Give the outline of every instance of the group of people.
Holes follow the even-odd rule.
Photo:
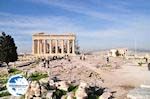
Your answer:
[[[107,63],[111,62],[110,61],[109,57],[106,58]]]
[[[50,60],[48,59],[44,59],[46,58],[42,59],[42,60],[39,65],[42,67],[47,68],[51,67],[49,66],[50,64]]]
[[[46,68],[50,68],[50,61],[52,60],[43,58],[39,65],[42,67]],[[80,56],[80,60],[85,60],[85,58],[86,58],[84,54]],[[108,56],[106,59],[107,64],[108,63],[110,62],[110,58]],[[66,55],[65,59],[68,59],[68,61],[71,61],[68,55],[67,57]]]
[[[50,68],[50,61],[55,60],[66,59],[70,62],[71,62],[71,58],[67,55],[63,56],[65,57],[60,57],[54,56],[53,58],[49,59],[44,58],[42,59],[41,60],[39,64],[40,66],[46,68]]]
[[[85,54],[84,54],[80,56],[80,60],[85,60],[86,58]]]

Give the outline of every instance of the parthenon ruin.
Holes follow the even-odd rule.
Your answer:
[[[34,34],[32,37],[32,43],[33,41],[32,48],[32,54],[37,57],[42,57],[57,56],[71,55],[75,55],[75,42],[76,36],[74,34],[62,35],[57,35],[41,33],[36,33],[38,34]]]

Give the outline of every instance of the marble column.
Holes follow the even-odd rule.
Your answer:
[[[35,40],[33,40],[32,43],[32,54],[35,54]]]
[[[46,40],[44,38],[43,43],[44,47],[43,45],[44,48],[43,49],[44,54],[46,54]]]
[[[52,52],[52,43],[51,42],[53,41],[49,40],[49,54],[53,53]]]
[[[70,40],[68,40],[67,43],[67,54],[70,54]]]
[[[39,54],[41,54],[42,50],[42,43],[40,39],[39,41]]]
[[[42,43],[40,39],[39,43],[40,41],[40,45],[39,48],[40,46],[39,50],[40,54],[42,53]]]
[[[37,54],[37,40],[34,40],[33,45],[33,54]]]
[[[37,49],[37,53],[40,54],[40,40],[37,40],[38,44],[36,45],[38,46]]]
[[[75,40],[72,40],[72,54],[76,53],[75,52]]]

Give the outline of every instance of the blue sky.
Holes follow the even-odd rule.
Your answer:
[[[149,50],[150,48],[150,38],[149,40],[150,34],[150,0],[0,0],[0,31],[3,31],[13,36],[18,47],[18,52],[31,52],[32,40],[32,34],[39,32],[45,32],[50,34],[54,34],[74,33],[78,36],[77,37],[81,49],[95,50],[100,49],[106,49],[110,48],[121,47],[134,48],[134,40],[136,39],[137,44],[137,48]]]

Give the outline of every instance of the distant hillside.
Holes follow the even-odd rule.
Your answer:
[[[136,49],[136,52],[145,52],[150,53],[150,50],[146,49]],[[134,49],[130,49],[128,50],[135,51]]]

